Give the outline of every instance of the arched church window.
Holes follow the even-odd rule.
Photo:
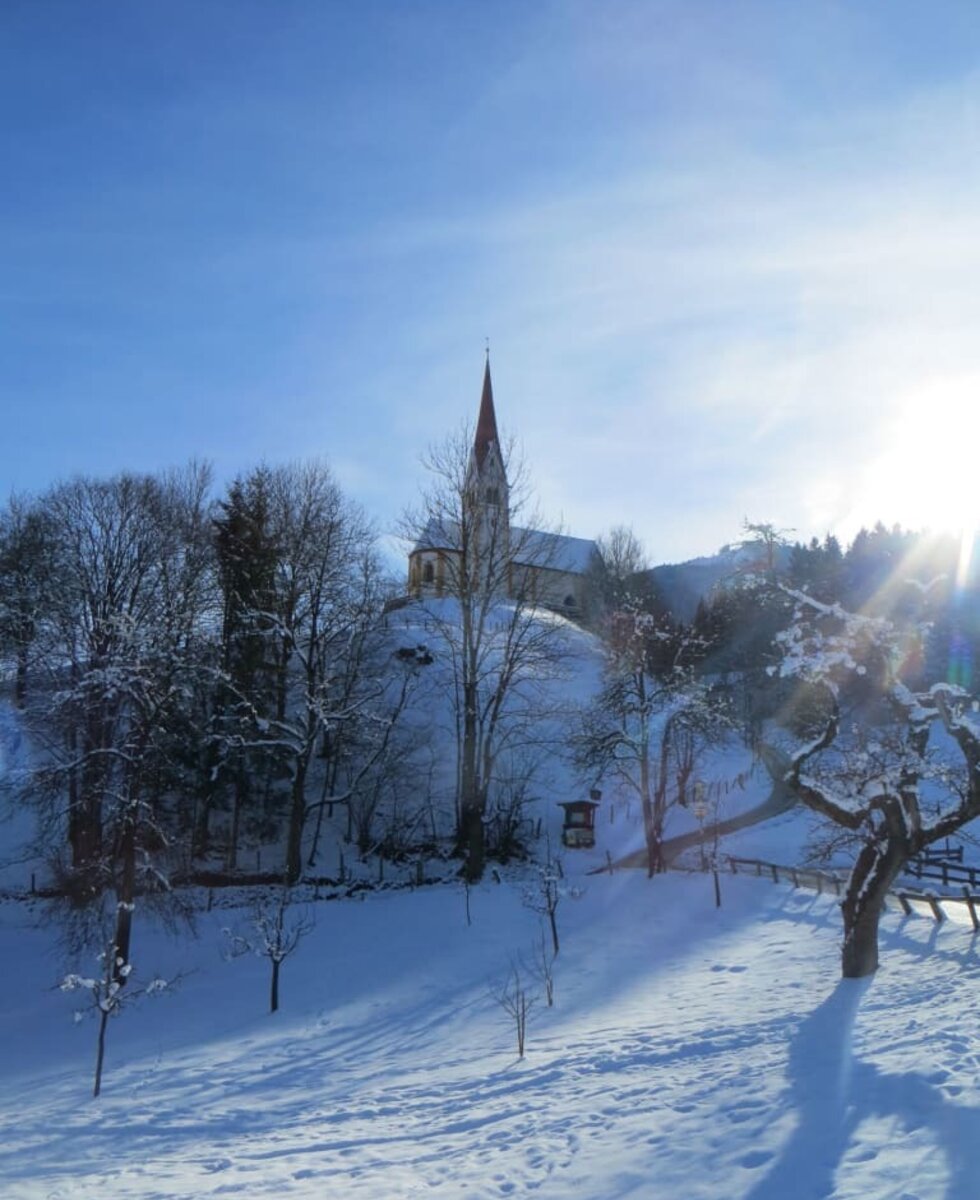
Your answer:
[[[564,604],[566,608],[574,608],[576,603],[574,595],[568,593],[564,600]]]
[[[429,584],[434,582],[434,567],[432,562],[426,562],[423,567],[423,582]]]

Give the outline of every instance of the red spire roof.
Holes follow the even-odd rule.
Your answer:
[[[491,443],[497,444],[499,451],[499,440],[496,423],[489,363],[489,356],[487,356],[479,415],[476,430],[473,451],[478,469],[482,467]]]

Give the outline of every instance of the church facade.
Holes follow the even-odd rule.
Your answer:
[[[592,572],[599,553],[595,541],[510,525],[510,487],[498,434],[488,358],[485,368],[479,413],[457,520],[444,516],[432,516],[408,555],[408,591],[416,599],[456,594],[464,559],[487,563],[498,560],[500,569],[493,572],[507,594],[578,619],[588,614]]]

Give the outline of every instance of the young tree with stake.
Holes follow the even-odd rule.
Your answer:
[[[279,1005],[279,983],[282,964],[297,948],[302,939],[313,930],[315,923],[311,912],[307,911],[298,916],[289,917],[292,899],[290,889],[284,885],[272,900],[259,901],[253,906],[252,923],[256,933],[255,954],[268,959],[271,968],[270,987],[270,1013],[277,1012]]]
[[[536,997],[528,993],[527,987],[518,964],[513,962],[510,973],[504,981],[491,991],[494,1000],[514,1023],[517,1043],[518,1057],[523,1060],[525,1051],[527,1022],[530,1011],[536,1001]]]
[[[175,982],[156,978],[143,985],[130,984],[132,965],[117,955],[116,937],[114,933],[105,938],[103,951],[99,954],[100,972],[98,976],[88,977],[73,973],[66,976],[60,984],[60,989],[65,992],[84,991],[90,996],[90,1010],[98,1016],[97,1050],[93,1089],[93,1098],[98,1098],[101,1092],[106,1043],[107,1028],[110,1018],[118,1016],[124,1007],[145,996],[159,995]],[[75,1013],[78,1021],[86,1015],[83,1010]]]

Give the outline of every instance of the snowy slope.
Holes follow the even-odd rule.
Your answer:
[[[588,873],[643,842],[638,810],[612,793],[603,797],[595,851],[566,853],[567,892],[557,911],[561,937],[554,1010],[539,1000],[530,1015],[527,1058],[517,1060],[513,1028],[491,994],[539,935],[539,917],[522,901],[535,876],[511,869],[471,890],[472,926],[467,926],[464,889],[455,881],[416,890],[388,890],[312,906],[317,926],[283,968],[281,1011],[268,1016],[268,963],[251,955],[228,959],[227,927],[247,933],[248,909],[222,906],[200,916],[197,939],[170,939],[138,915],[133,954],[136,978],[183,975],[173,992],[142,1001],[111,1024],[103,1096],[90,1100],[96,1032],[92,1020],[72,1021],[79,996],[56,987],[69,968],[93,974],[97,964],[66,957],[39,905],[0,902],[0,951],[9,979],[0,992],[0,1199],[5,1200],[188,1200],[211,1196],[395,1198],[435,1195],[470,1200],[513,1195],[590,1200],[819,1200],[973,1200],[980,1192],[980,1043],[972,1018],[980,959],[965,929],[885,915],[881,971],[870,984],[838,983],[840,919],[833,901],[755,879],[724,877],[720,912],[705,876]],[[813,818],[793,812],[728,838],[721,850],[781,862],[799,862]],[[556,840],[560,801],[580,787],[562,754],[565,733],[555,722],[551,768],[538,780],[536,808]],[[590,637],[569,627],[576,658],[568,679],[546,681],[556,693],[586,701],[599,681],[599,652]],[[392,615],[392,643],[419,644],[432,635],[418,609]],[[769,782],[758,772],[726,798],[722,818],[764,799]],[[25,879],[18,825],[0,834],[9,878]],[[711,765],[717,779],[745,773],[745,755],[736,748]],[[24,750],[9,719],[0,731],[7,770]],[[675,812],[667,835],[691,828],[691,813]]]
[[[32,927],[30,910],[9,903],[0,910],[3,960],[18,963],[17,985],[0,991],[5,1058],[0,1085],[0,1195],[10,1198],[316,1197],[538,1197],[779,1200],[825,1197],[968,1200],[980,1174],[980,1041],[972,1019],[980,962],[963,929],[885,917],[883,967],[871,984],[838,983],[839,918],[831,901],[755,879],[726,878],[719,912],[705,876],[644,877],[626,872],[570,881],[585,893],[561,900],[556,1007],[531,1010],[527,1058],[517,1061],[512,1030],[487,987],[535,937],[537,917],[522,904],[519,882],[485,883],[472,896],[473,926],[466,926],[463,893],[457,884],[318,905],[316,930],[284,968],[282,1011],[266,1016],[266,964],[252,957],[222,961],[220,926],[236,919],[228,910],[207,915],[196,944],[180,947],[144,931],[136,968],[191,970],[175,994],[142,1002],[111,1027],[105,1094],[97,1103],[88,1098],[95,1028],[71,1022],[72,997],[50,988],[60,973],[48,931]]]

